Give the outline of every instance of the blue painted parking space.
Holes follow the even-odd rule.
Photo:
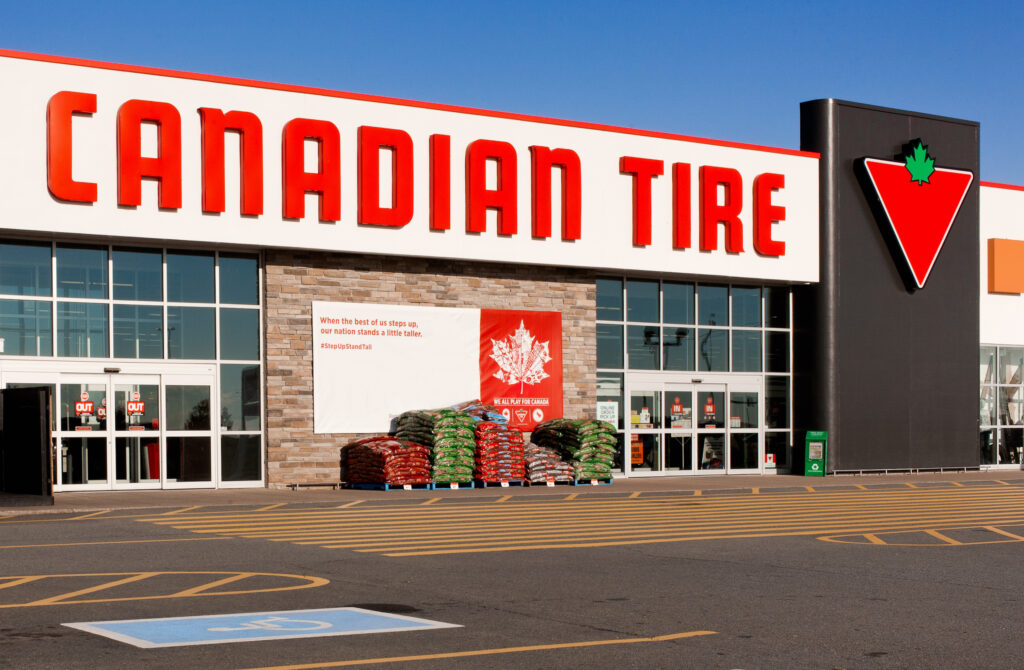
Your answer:
[[[62,625],[117,640],[141,648],[152,648],[266,640],[393,632],[461,627],[460,625],[351,607],[335,608],[128,620],[66,623]]]

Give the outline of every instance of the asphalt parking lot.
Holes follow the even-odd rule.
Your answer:
[[[1023,667],[1017,631],[1024,581],[1019,568],[1024,549],[1024,475],[1002,472],[823,479],[777,478],[615,482],[613,486],[457,491],[285,491],[109,493],[60,495],[54,508],[5,508],[0,524],[0,656],[17,668],[241,668],[395,666],[422,668],[599,667],[803,668]]]

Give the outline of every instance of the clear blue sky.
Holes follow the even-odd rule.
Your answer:
[[[981,179],[1024,186],[1024,8],[1010,1],[852,2],[617,2],[565,0],[503,2],[267,1],[92,2],[58,0],[38,3],[7,2],[0,6],[0,48],[167,68],[500,110],[790,148],[799,147],[799,102],[830,97],[975,120],[981,123]]]

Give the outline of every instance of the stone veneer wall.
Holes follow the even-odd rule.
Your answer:
[[[313,301],[353,302],[555,311],[562,312],[564,415],[573,418],[594,416],[596,390],[595,274],[590,271],[503,264],[272,250],[265,253],[266,390],[267,486],[281,487],[294,483],[338,482],[340,475],[340,448],[359,434],[313,434],[312,324],[311,305]]]

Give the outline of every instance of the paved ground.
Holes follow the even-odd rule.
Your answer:
[[[812,478],[800,477],[632,479],[609,486],[447,491],[186,491],[58,495],[55,507],[0,511],[0,630],[0,659],[10,668],[242,668],[398,666],[413,668],[963,668],[1024,668],[1019,626],[1024,596],[1024,472],[1003,472]],[[64,624],[170,617],[289,611],[346,607],[458,625],[434,630],[237,642],[145,649]],[[257,616],[217,628],[268,629],[319,626],[321,614]]]
[[[497,489],[493,487],[458,491],[386,491],[334,489],[327,486],[298,489],[199,489],[140,491],[57,493],[54,505],[23,506],[27,501],[0,494],[0,514],[83,512],[107,509],[131,509],[199,505],[259,505],[263,504],[331,501],[416,499],[453,496],[458,498],[493,497]],[[899,485],[953,481],[1024,480],[1024,471],[1015,470],[932,472],[805,477],[794,475],[708,476],[674,477],[637,477],[615,480],[611,486],[573,487],[574,491],[590,494],[632,493],[637,492],[760,490],[823,488],[878,484]],[[517,496],[535,496],[560,495],[564,487],[559,485],[555,494],[550,487],[515,487],[504,491]]]

